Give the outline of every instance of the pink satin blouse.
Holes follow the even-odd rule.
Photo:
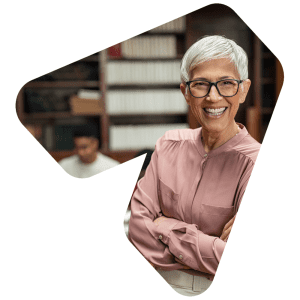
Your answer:
[[[169,131],[158,141],[145,175],[139,182],[131,201],[131,216],[129,224],[129,239],[148,261],[158,268],[165,270],[180,270],[187,266],[192,269],[186,272],[212,279],[216,271],[226,243],[219,238],[226,223],[236,214],[249,179],[261,145],[251,137],[244,126],[239,124],[242,129],[238,134],[221,146],[207,153],[204,150],[201,140],[201,128]],[[159,224],[153,221],[162,215],[168,218]]]

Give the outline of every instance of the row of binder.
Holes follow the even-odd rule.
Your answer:
[[[139,84],[180,84],[180,61],[113,61],[109,61],[107,65],[107,74],[106,83],[110,85]]]
[[[179,129],[189,128],[188,123],[179,123],[177,124],[148,125],[140,125],[136,126],[132,125],[120,126],[110,126],[109,130],[110,150],[116,151],[117,150],[134,150],[146,148],[150,148],[154,149],[156,143],[159,138],[164,135],[166,131],[170,130]]]
[[[150,32],[184,32],[186,28],[186,25],[185,16],[178,18],[162,25],[150,30]]]
[[[121,49],[120,53],[123,58],[176,58],[177,54],[176,37],[172,35],[168,36],[140,36],[132,38],[121,43]]]
[[[174,113],[183,114],[187,113],[188,107],[186,102],[179,88],[177,90],[173,89],[143,90],[121,90],[111,90],[107,91],[106,98],[106,110],[109,115],[131,114],[167,114]]]

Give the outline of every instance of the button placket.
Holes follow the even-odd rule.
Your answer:
[[[203,155],[204,159],[202,160],[201,167],[202,165],[202,170],[204,170],[208,157],[208,154],[206,153]]]

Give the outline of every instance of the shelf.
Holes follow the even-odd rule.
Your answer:
[[[124,115],[111,115],[109,116],[110,122],[111,124],[116,125],[131,125],[152,124],[158,124],[179,123],[187,123],[187,114],[179,113],[180,114],[172,113],[170,114],[142,114],[136,115],[132,114]]]
[[[90,56],[79,60],[79,61],[86,62],[97,62],[99,61],[98,54],[96,57],[96,55],[94,56]]]
[[[275,84],[276,83],[274,78],[262,78],[261,80],[262,84],[266,85],[269,84]]]
[[[117,84],[119,85],[114,84],[110,84],[109,86],[109,90],[122,90],[139,89],[172,89],[176,88],[179,89],[180,85],[180,83],[176,84],[160,84],[155,83],[151,84]]]
[[[143,33],[140,35],[146,36],[144,35],[157,36],[165,36],[172,35],[183,36],[183,37],[185,36],[185,32],[174,31],[162,32],[158,32],[160,31],[154,32],[147,31]]]
[[[85,115],[79,114],[75,114],[69,111],[65,111],[67,112],[43,112],[26,114],[25,116],[25,120],[29,120],[46,119],[52,119],[67,118],[71,118],[81,116],[100,116],[103,115],[98,113],[96,114],[92,114],[94,113],[88,114],[83,114]]]
[[[154,61],[168,61],[181,60],[183,57],[183,55],[177,55],[176,57],[172,58],[147,58],[149,57],[141,58],[135,58],[117,57],[109,58],[108,61],[119,61],[136,62]]]
[[[35,81],[31,82],[30,82],[25,85],[24,88],[98,88],[99,86],[99,81],[56,81],[50,82],[52,81],[46,82],[41,82]]]
[[[115,151],[105,151],[102,149],[100,149],[101,153],[114,159],[122,163],[134,158],[136,154],[140,151],[140,149],[134,150],[127,150],[121,151],[123,150]],[[49,153],[57,162],[64,158],[68,157],[75,154],[76,153],[72,150],[53,150],[49,151]]]
[[[262,54],[263,59],[269,59],[274,58],[274,55],[270,52],[266,52]]]
[[[262,107],[261,110],[262,114],[267,114],[268,115],[269,113],[271,116],[274,110],[274,108],[272,107]]]

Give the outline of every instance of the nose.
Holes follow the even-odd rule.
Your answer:
[[[84,157],[84,153],[85,151],[80,149],[79,151],[78,149],[78,155],[82,157],[83,155]]]
[[[206,100],[214,102],[218,102],[218,101],[222,100],[222,96],[219,93],[216,87],[217,86],[212,85],[209,93],[206,97]]]

